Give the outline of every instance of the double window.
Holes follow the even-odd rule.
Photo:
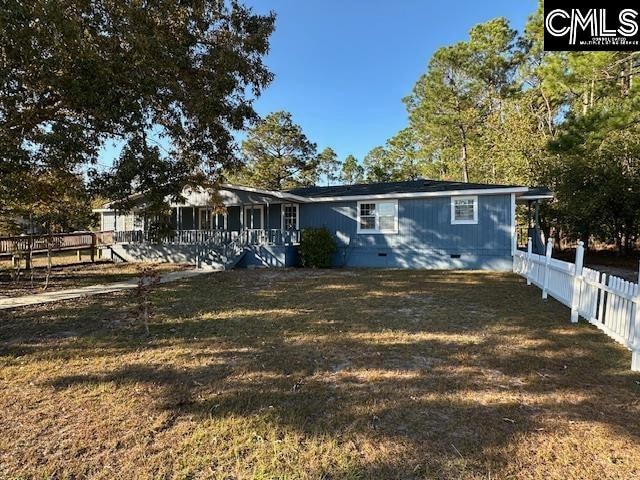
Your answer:
[[[299,230],[299,225],[298,204],[282,204],[282,230]]]
[[[460,197],[451,197],[451,224],[478,224],[478,196],[460,196]]]
[[[358,233],[398,233],[398,204],[395,199],[390,201],[366,201],[358,202],[357,207],[358,211],[357,226]]]
[[[204,230],[227,230],[227,214],[215,213],[212,209],[206,208],[201,208],[199,211],[199,229]]]

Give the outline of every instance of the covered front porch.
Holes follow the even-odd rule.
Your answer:
[[[257,240],[272,241],[277,241],[287,232],[288,236],[299,229],[299,205],[294,203],[256,203],[252,204],[232,205],[217,208],[206,206],[172,206],[169,222],[171,229],[182,233],[188,237],[190,232],[196,237],[211,235],[216,235],[224,238],[236,233],[247,231]]]
[[[215,200],[207,191],[201,190],[187,192],[183,202],[170,204],[170,213],[162,218],[150,218],[144,214],[144,205],[121,220],[115,211],[113,221],[114,239],[117,243],[200,244],[227,245],[233,243],[243,245],[296,245],[299,241],[299,228],[300,212],[299,203],[284,193],[281,198],[261,190],[238,187],[228,187],[219,191]]]

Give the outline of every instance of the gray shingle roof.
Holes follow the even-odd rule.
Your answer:
[[[369,195],[404,193],[433,192],[442,192],[464,190],[474,190],[519,187],[512,185],[482,184],[447,181],[441,181],[421,179],[412,181],[393,182],[316,187],[302,187],[286,191],[289,193],[305,197],[323,197],[346,196]]]

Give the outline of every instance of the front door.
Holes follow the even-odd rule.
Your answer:
[[[245,207],[244,216],[244,228],[247,229],[261,230],[264,229],[264,211],[262,205],[258,205],[254,206],[249,206]]]

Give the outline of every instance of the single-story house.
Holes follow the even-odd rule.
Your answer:
[[[171,202],[170,233],[159,236],[150,229],[151,221],[144,214],[144,194],[137,195],[137,204],[130,212],[117,212],[109,203],[97,211],[101,217],[101,231],[114,231],[114,256],[128,260],[183,261],[220,268],[238,265],[288,266],[295,263],[300,230],[312,227],[326,227],[335,237],[338,248],[333,260],[334,266],[365,267],[510,270],[516,245],[516,202],[553,198],[549,191],[520,186],[498,185],[426,180],[301,188],[285,191],[274,191],[234,185],[224,185],[216,197],[225,205],[221,208],[213,206],[213,196],[205,190],[184,191],[184,202]]]

